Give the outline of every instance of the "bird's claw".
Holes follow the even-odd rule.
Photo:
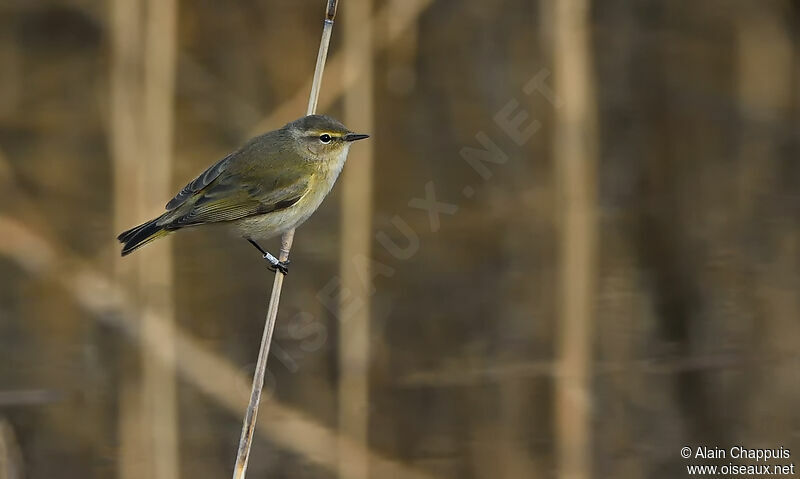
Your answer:
[[[288,268],[290,261],[288,260],[286,261],[281,261],[274,265],[271,265],[269,269],[274,272],[280,271],[283,275],[287,275],[288,273]]]
[[[288,275],[288,267],[291,262],[290,260],[283,261],[279,261],[275,259],[272,255],[264,255],[264,258],[270,261],[269,269],[274,272],[280,272],[284,275]]]

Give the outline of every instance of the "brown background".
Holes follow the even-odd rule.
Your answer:
[[[272,400],[263,404],[248,477],[560,477],[685,478],[681,446],[788,447],[800,455],[800,363],[800,2],[785,0],[591,1],[583,14],[577,0],[433,1],[341,1],[319,110],[373,135],[370,146],[356,145],[341,180],[317,214],[298,230],[278,319],[267,387]],[[278,127],[303,113],[319,39],[323,1],[181,1],[170,24],[169,1],[0,0],[0,478],[229,478],[273,277],[251,246],[218,230],[184,232],[120,260],[114,238],[121,229],[148,219],[194,175],[256,133]],[[509,158],[484,179],[459,155],[463,147],[478,148],[477,134],[484,131]],[[511,99],[541,127],[519,145],[494,120]],[[413,200],[425,197],[426,183],[449,208],[438,228]],[[420,243],[403,259],[383,246],[389,239],[405,247],[407,236],[391,222],[399,216]],[[522,89],[538,73],[557,94],[559,103]],[[341,308],[323,299],[340,279],[353,290]],[[352,319],[369,347],[349,346],[341,322]],[[360,288],[350,268],[363,272],[366,257],[376,278]]]

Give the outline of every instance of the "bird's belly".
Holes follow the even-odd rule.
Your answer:
[[[310,217],[319,206],[330,189],[307,193],[296,203],[290,207],[265,214],[246,218],[236,221],[235,228],[243,237],[251,239],[267,239],[281,234],[298,226]]]
[[[250,217],[236,221],[234,226],[237,233],[246,238],[251,239],[267,239],[278,235],[292,228],[292,217],[285,212],[285,211],[276,212]]]

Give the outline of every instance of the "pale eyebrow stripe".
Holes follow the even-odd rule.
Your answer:
[[[325,131],[321,131],[311,132],[308,134],[308,138],[317,138],[322,135],[324,134],[328,134],[333,139],[339,139],[343,138],[345,134],[337,133],[338,132]]]

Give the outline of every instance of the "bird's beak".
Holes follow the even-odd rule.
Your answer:
[[[344,135],[343,139],[346,141],[351,142],[364,139],[369,138],[369,135],[365,134],[347,133],[349,134]]]

